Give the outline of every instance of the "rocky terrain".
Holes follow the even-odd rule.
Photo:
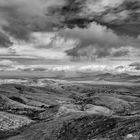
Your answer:
[[[127,86],[122,84],[122,85],[97,84],[62,80],[55,80],[45,79],[41,80],[35,79],[26,81],[18,81],[17,83],[11,82],[4,84],[3,82],[0,86],[0,139],[5,140],[138,140],[140,137],[140,85]]]

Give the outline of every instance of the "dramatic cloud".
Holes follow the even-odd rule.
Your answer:
[[[135,35],[133,36],[139,35],[139,4],[140,4],[139,0],[134,0],[133,2],[129,0],[118,0],[114,1],[108,0],[55,0],[34,0],[34,3],[30,0],[0,0],[0,24],[2,29],[10,34],[15,37],[21,39],[28,40],[30,33],[35,31],[44,32],[52,31],[64,27],[73,28],[76,26],[82,28],[86,27],[92,22],[96,22],[100,24],[104,25],[112,29],[118,33],[122,33],[126,35]]]
[[[136,39],[126,36],[119,36],[114,33],[111,29],[109,29],[105,26],[100,25],[94,22],[91,24],[86,28],[82,29],[78,27],[76,27],[72,29],[68,29],[68,28],[61,32],[60,35],[68,39],[68,38],[77,39],[77,43],[78,42],[80,43],[76,47],[72,49],[67,51],[67,54],[75,58],[87,58],[92,59],[105,57],[110,56],[118,57],[129,54],[129,52],[133,52],[131,48],[133,48],[138,49],[139,47],[140,40],[136,38]],[[127,47],[130,46],[132,47]]]
[[[116,35],[110,30],[109,30],[104,26],[102,26],[94,22],[95,23],[90,24],[87,28],[81,29],[83,28],[76,27],[73,29],[69,29],[67,28],[66,30],[62,31],[62,36],[64,36],[66,38],[73,38],[73,39],[75,38],[80,39],[78,40],[83,42],[80,44],[81,47],[88,46],[93,44],[97,44],[105,46],[106,45],[107,47],[107,45],[111,46],[115,45],[120,46],[118,45],[123,44],[123,41],[120,42],[119,37]]]
[[[28,40],[30,32],[35,31],[52,31],[54,27],[55,24],[59,24],[59,20],[61,19],[56,17],[58,16],[53,15],[49,15],[48,11],[53,5],[53,7],[57,7],[61,6],[65,4],[64,0],[45,0],[47,1],[41,0],[34,0],[34,2],[33,2],[30,0],[10,0],[4,1],[6,0],[0,0],[0,17],[1,21],[0,24],[2,29],[10,34],[15,37],[21,39]]]
[[[121,35],[128,35],[136,37],[140,34],[139,28],[140,29],[139,21],[140,21],[139,17],[140,11],[139,13],[140,5],[140,1],[138,0],[132,0],[134,1],[128,0],[118,0],[114,1],[110,0],[87,0],[86,5],[83,16],[87,16],[90,20],[91,21],[95,21],[103,25],[105,25],[113,30],[117,33]]]
[[[70,62],[71,60],[82,61],[95,61],[99,60],[122,59],[135,59],[140,60],[140,50],[139,46],[140,42],[140,1],[138,0],[93,0],[33,0],[35,1],[27,0],[0,0],[0,58],[13,60],[22,58],[27,60],[32,59],[29,63],[34,62],[38,63],[42,61],[43,64],[45,60],[53,60],[57,63],[64,61]],[[43,72],[44,69],[41,68]]]

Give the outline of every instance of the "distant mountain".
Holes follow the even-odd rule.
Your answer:
[[[118,82],[125,82],[136,83],[140,83],[140,75],[132,75],[125,73],[116,74],[108,73],[104,73],[86,72],[58,72],[53,73],[43,72],[43,71],[39,73],[35,72],[29,72],[27,76],[27,73],[18,73],[18,77],[16,73],[9,75],[9,73],[1,73],[0,78],[1,76],[0,84],[7,83],[26,83],[38,85],[44,85],[44,80],[49,79],[67,80],[70,81],[95,81],[101,82],[99,81]],[[37,81],[36,83],[32,82],[31,78],[32,79],[37,79]]]
[[[96,75],[97,78],[95,79],[101,80],[110,81],[114,82],[112,81],[119,82],[136,82],[140,81],[140,76],[138,75],[130,75],[126,73],[116,74],[104,73],[106,74],[102,74]]]
[[[132,75],[125,73],[116,74],[108,73],[97,73],[99,74],[93,73],[76,73],[78,74],[73,76],[75,77],[70,76],[68,77],[64,77],[64,79],[78,80],[79,82],[80,80],[85,81],[83,80],[88,81],[88,80],[91,81],[108,81],[112,82],[110,81],[115,82],[140,82],[140,75]]]

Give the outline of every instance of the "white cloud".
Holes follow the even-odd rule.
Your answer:
[[[33,46],[29,46],[29,44],[19,44],[21,45],[16,45],[12,46],[12,48],[15,52],[17,55],[28,56],[39,58],[52,59],[62,59],[66,57],[67,57],[65,53],[60,51],[58,51],[51,49],[36,48]]]
[[[52,32],[46,32],[44,33],[40,32],[36,32],[31,34],[31,40],[27,42],[23,41],[17,40],[11,37],[11,42],[12,40],[13,44],[10,48],[7,49],[7,48],[2,49],[2,53],[0,54],[9,54],[7,55],[13,54],[14,56],[14,54],[19,56],[23,56],[27,57],[27,56],[39,58],[50,59],[57,59],[59,60],[66,59],[64,60],[69,59],[65,51],[69,49],[71,49],[75,47],[77,42],[73,39],[65,39],[57,34],[58,33]]]
[[[32,33],[31,36],[32,43],[36,46],[46,46],[46,47],[51,43],[53,39],[56,35],[57,34],[52,32],[48,33],[34,32],[36,33]]]

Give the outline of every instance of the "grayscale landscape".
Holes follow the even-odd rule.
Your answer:
[[[61,79],[55,78],[33,78],[9,79],[1,79],[0,92],[0,139],[7,140],[75,140],[128,140],[133,138],[135,140],[139,139],[140,135],[140,83],[136,82],[129,82],[128,79],[135,80],[139,80],[140,78],[139,76],[132,77],[125,74],[120,76],[121,75],[112,75],[105,74],[101,75],[96,75],[96,81],[95,78],[89,80],[82,78],[82,80],[78,78]],[[98,79],[104,79],[104,82]]]
[[[0,0],[0,140],[140,140],[140,0]]]

